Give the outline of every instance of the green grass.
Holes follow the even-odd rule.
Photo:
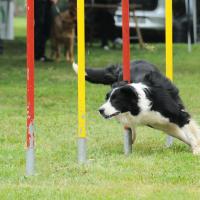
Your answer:
[[[60,63],[43,64],[37,63],[35,71],[35,99],[36,167],[36,174],[32,177],[25,177],[25,146],[26,124],[26,73],[25,38],[23,38],[25,29],[23,19],[16,19],[21,23],[16,24],[17,36],[15,42],[5,42],[5,54],[0,57],[0,156],[0,199],[20,199],[76,199],[84,200],[103,199],[109,200],[136,199],[181,199],[199,199],[200,193],[200,158],[192,155],[189,148],[184,144],[176,140],[171,148],[166,149],[164,145],[166,136],[160,132],[144,127],[137,130],[138,135],[134,148],[133,154],[128,157],[123,156],[123,129],[115,120],[105,120],[98,115],[97,110],[104,100],[105,95],[110,87],[99,85],[87,84],[87,114],[88,154],[89,163],[85,166],[78,166],[77,160],[77,79],[70,66],[65,64],[64,57]],[[175,84],[180,88],[181,95],[188,109],[199,123],[200,121],[200,91],[199,82],[200,78],[199,67],[200,60],[199,56],[200,46],[194,46],[192,54],[187,54],[187,45],[174,45]],[[96,47],[87,49],[87,64],[96,67],[105,66],[111,63],[121,63],[121,49],[106,52]],[[164,71],[165,59],[164,45],[157,44],[154,51],[141,50],[134,44],[131,49],[132,58],[145,59],[159,66],[160,70]]]
[[[26,19],[23,17],[15,17],[14,20],[14,25],[15,35],[17,38],[26,37]]]

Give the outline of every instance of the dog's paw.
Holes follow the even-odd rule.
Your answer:
[[[76,74],[78,74],[78,66],[74,61],[72,65],[74,71],[75,71]]]

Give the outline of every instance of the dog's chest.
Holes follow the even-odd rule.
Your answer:
[[[130,113],[126,113],[118,115],[116,118],[125,126],[131,127],[141,125],[148,125],[158,129],[162,129],[162,127],[164,128],[168,123],[169,125],[169,119],[162,116],[159,112],[153,111],[147,111],[145,112],[141,112],[139,115],[135,116],[134,116]]]

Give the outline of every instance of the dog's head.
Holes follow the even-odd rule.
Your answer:
[[[106,101],[99,109],[100,114],[105,118],[107,119],[118,115],[124,113],[129,112],[133,114],[133,115],[137,115],[139,113],[138,100],[138,95],[135,89],[130,85],[125,85],[123,86],[117,87],[115,88],[110,92],[106,95]]]
[[[63,22],[70,23],[70,22],[75,23],[77,16],[77,12],[76,3],[70,2],[68,8],[68,9],[61,13],[61,17]]]

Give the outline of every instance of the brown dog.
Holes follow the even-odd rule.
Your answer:
[[[74,60],[74,45],[75,31],[76,11],[76,5],[75,3],[71,3],[70,5],[69,3],[69,8],[65,11],[60,13],[58,9],[58,15],[54,17],[51,30],[51,58],[55,58],[58,62],[59,61],[60,55],[60,49],[63,44],[66,51],[66,58],[67,62],[71,62],[71,64]]]

